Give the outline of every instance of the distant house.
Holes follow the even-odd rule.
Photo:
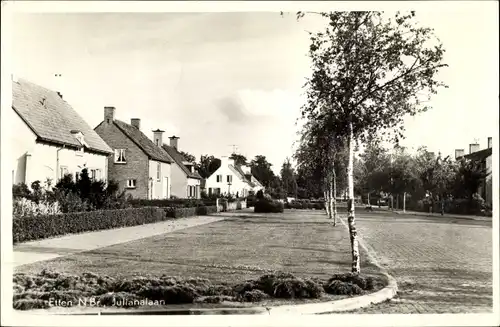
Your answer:
[[[472,160],[480,162],[489,174],[483,184],[478,190],[478,192],[485,201],[490,204],[492,203],[492,137],[488,137],[487,145],[487,149],[480,150],[480,145],[476,143],[472,144],[469,144],[469,154],[465,155],[464,149],[455,149],[455,158],[458,160],[464,158],[468,160]]]
[[[114,156],[110,157],[108,163],[108,172],[109,178],[118,182],[121,189],[125,189],[127,193],[131,195],[135,198],[146,199],[156,199],[169,198],[171,195],[171,166],[173,159],[159,146],[158,146],[143,133],[140,129],[140,119],[135,118],[128,124],[119,120],[115,119],[115,107],[104,107],[104,120],[94,129],[106,142],[113,150]]]
[[[70,174],[77,179],[83,168],[87,168],[90,177],[95,180],[107,180],[107,158],[114,152],[104,141],[62,97],[60,93],[35,84],[23,79],[13,79],[13,95],[12,108],[14,112],[13,119],[8,123],[12,129],[11,139],[13,160],[12,179],[13,184],[24,183],[31,187],[31,182],[38,181],[44,183],[47,179],[51,179],[53,185],[66,174]]]
[[[256,192],[264,187],[252,175],[249,167],[236,165],[233,159],[232,159],[225,156],[221,158],[221,166],[210,176],[204,182],[204,188],[209,195],[214,194],[227,194],[238,195],[244,197],[248,195],[250,191]]]
[[[178,142],[179,138],[175,136],[169,137],[171,145],[163,144],[162,137],[163,131],[159,130],[156,130],[154,136],[155,144],[159,145],[167,152],[174,162],[171,169],[172,178],[171,185],[171,195],[181,198],[193,198],[198,199],[201,197],[200,186],[202,178],[195,170],[193,163],[188,162],[179,151]]]

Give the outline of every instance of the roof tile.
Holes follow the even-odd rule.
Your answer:
[[[80,142],[75,138],[71,131],[76,130],[80,131],[84,135],[84,139],[90,150],[106,153],[112,153],[112,150],[103,140],[85,121],[69,104],[58,95],[58,93],[23,79],[13,82],[13,96],[12,107],[34,132],[40,141],[52,142],[77,147],[81,146]]]

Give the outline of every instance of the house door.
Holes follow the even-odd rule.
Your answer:
[[[163,184],[164,192],[164,198],[169,198],[169,181],[168,177],[164,177],[164,186]]]

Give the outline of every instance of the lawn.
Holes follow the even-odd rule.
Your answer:
[[[335,273],[350,272],[351,260],[349,236],[345,227],[339,222],[335,228],[326,217],[323,211],[297,210],[286,210],[284,214],[261,214],[245,213],[235,216],[230,216],[224,221],[194,227],[170,233],[62,257],[51,260],[17,267],[14,272],[37,273],[45,268],[63,273],[78,274],[89,272],[114,277],[159,276],[163,275],[206,278],[214,282],[236,283],[248,279],[257,278],[269,271],[278,270],[289,272],[299,277],[314,277],[326,279]],[[361,250],[362,260],[361,266],[363,275],[379,275],[378,269],[367,261],[366,254]]]

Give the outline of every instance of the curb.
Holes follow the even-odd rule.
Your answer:
[[[317,303],[313,303],[293,305],[286,305],[270,307],[257,306],[253,307],[236,308],[178,309],[148,310],[118,310],[114,309],[94,311],[66,312],[58,312],[43,310],[45,314],[68,315],[202,315],[253,314],[259,315],[288,314],[304,315],[309,314],[327,314],[355,310],[392,299],[397,294],[398,288],[395,278],[390,275],[385,268],[379,264],[373,254],[374,251],[368,248],[363,239],[359,236],[359,244],[366,253],[373,265],[380,269],[382,273],[388,280],[388,285],[382,289],[374,293],[340,300]],[[348,226],[342,217],[337,217],[347,230]],[[39,313],[42,313],[40,309]]]
[[[492,217],[484,217],[480,216],[474,217],[470,217],[455,215],[450,215],[444,214],[446,215],[442,216],[438,214],[418,213],[412,212],[393,211],[391,212],[399,215],[400,214],[404,214],[416,216],[428,217],[435,218],[439,218],[443,217],[444,218],[461,219],[465,220],[482,221],[492,221]]]

